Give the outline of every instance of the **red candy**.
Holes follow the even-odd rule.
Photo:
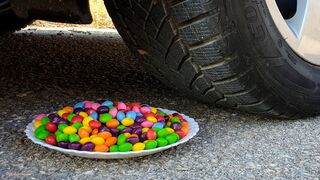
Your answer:
[[[70,113],[65,113],[61,116],[63,119],[67,119],[67,118]]]
[[[48,136],[47,136],[45,140],[46,142],[47,143],[51,145],[57,145],[56,137],[54,135],[50,135]]]
[[[72,124],[78,122],[82,123],[82,122],[84,118],[82,116],[78,115],[77,115],[73,117],[71,121]]]
[[[101,125],[100,121],[93,120],[89,122],[89,126],[93,129],[97,129],[101,127]]]
[[[179,130],[177,130],[176,133],[177,134],[179,135],[180,139],[184,138],[186,135],[181,129]]]
[[[57,132],[57,128],[56,124],[52,123],[53,122],[49,122],[46,124],[46,128],[49,132],[54,133],[56,130]]]
[[[146,135],[148,140],[156,140],[157,136],[157,134],[154,130],[150,129],[148,130]]]

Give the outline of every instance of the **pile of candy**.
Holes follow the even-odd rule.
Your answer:
[[[35,129],[34,133],[36,138],[41,140],[45,140],[48,144],[68,149],[85,151],[108,152],[122,152],[146,150],[164,146],[175,143],[187,135],[189,131],[189,124],[179,113],[167,114],[160,110],[150,106],[137,103],[112,102],[107,100],[102,100],[97,103],[86,101],[75,104],[74,107],[67,106],[55,113],[49,115],[41,114],[37,116],[34,125]]]

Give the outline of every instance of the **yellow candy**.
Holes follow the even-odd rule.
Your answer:
[[[85,126],[89,127],[89,122],[93,120],[94,119],[90,116],[88,116],[84,118],[82,122],[83,126]]]
[[[134,120],[133,120],[130,118],[125,118],[121,121],[122,125],[126,126],[130,126],[134,124]]]
[[[59,110],[57,113],[61,118],[63,114],[67,113],[67,111],[63,110]]]
[[[168,122],[167,123],[166,125],[171,126],[172,123],[170,121]]]
[[[156,123],[157,121],[158,120],[154,117],[151,116],[147,117],[147,120],[153,123]]]
[[[89,116],[88,115],[86,112],[85,112],[81,112],[78,114],[84,118]]]
[[[92,142],[91,141],[90,137],[86,137],[81,139],[80,139],[79,143],[82,144],[84,144],[88,142]]]
[[[150,128],[142,128],[142,133],[147,132],[149,129]]]
[[[90,138],[91,140],[96,137],[98,136],[96,135],[91,135]]]
[[[95,137],[91,139],[91,142],[98,146],[99,145],[103,145],[105,141],[102,137]]]
[[[38,120],[34,122],[34,128],[38,128],[42,123],[42,121],[40,120]]]
[[[157,113],[157,109],[153,107],[151,107],[151,112],[155,114]]]
[[[79,129],[85,129],[85,131],[88,131],[86,132],[90,133],[92,132],[92,128],[88,126],[84,126]]]
[[[175,131],[171,128],[165,128],[168,134],[170,134],[174,132]]]
[[[63,131],[64,133],[69,135],[70,134],[74,134],[78,131],[77,130],[75,127],[71,126],[68,126],[64,128]]]
[[[127,138],[131,136],[131,134],[129,133],[124,133],[124,134],[126,137]]]
[[[145,148],[145,144],[140,142],[139,142],[135,144],[134,144],[132,148],[132,151],[138,151],[146,149]]]

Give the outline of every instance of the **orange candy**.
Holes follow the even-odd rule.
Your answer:
[[[110,128],[117,128],[115,127],[119,126],[119,124],[120,124],[118,120],[112,119],[113,120],[109,120],[106,124],[107,127]]]
[[[140,137],[136,134],[131,134],[130,137],[135,137],[139,138]]]
[[[189,130],[189,126],[185,125],[187,126],[182,126],[181,129],[185,134],[188,134]]]
[[[117,138],[115,137],[110,137],[105,140],[105,145],[107,145],[109,147],[116,144],[117,142]]]
[[[87,129],[81,128],[78,130],[78,134],[80,138],[82,138],[89,137],[89,133],[85,130]]]
[[[73,112],[73,108],[69,106],[67,106],[62,109],[67,112],[68,113],[69,113]]]
[[[110,137],[112,137],[112,134],[109,132],[101,132],[97,134],[100,138],[101,137],[106,140],[107,139]]]
[[[99,133],[99,129],[93,129],[91,133],[93,135],[97,135]]]
[[[95,152],[108,152],[109,149],[108,146],[103,144],[104,145],[96,145],[94,149]]]

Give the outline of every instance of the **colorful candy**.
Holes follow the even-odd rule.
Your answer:
[[[179,113],[167,114],[158,109],[137,103],[112,102],[107,100],[101,100],[97,102],[86,101],[77,103],[73,107],[67,106],[58,111],[49,115],[43,114],[38,115],[35,119],[34,126],[35,130],[34,133],[36,138],[42,140],[51,145],[74,150],[102,152],[123,152],[149,150],[175,143],[186,136],[189,131],[189,124]]]

